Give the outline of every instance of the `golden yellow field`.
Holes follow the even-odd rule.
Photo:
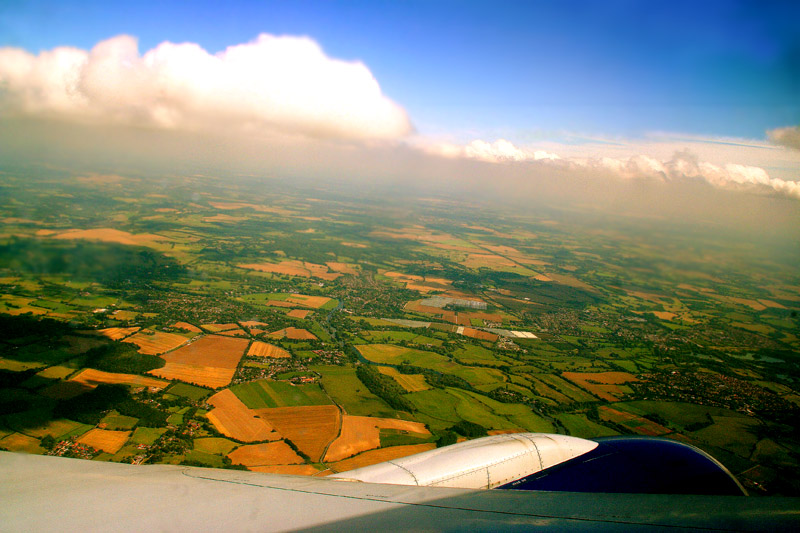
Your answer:
[[[287,311],[287,316],[294,318],[304,319],[312,312],[309,310],[292,309],[288,313]]]
[[[208,387],[216,389],[228,385],[231,381],[236,371],[236,368],[222,368],[181,363],[167,362],[164,367],[147,372],[155,376],[170,380],[177,380]]]
[[[320,461],[325,448],[338,434],[341,421],[341,414],[337,406],[329,405],[322,406],[309,406],[268,408],[255,410],[261,418],[269,422],[281,435],[290,440],[313,461]]]
[[[136,332],[141,328],[137,327],[121,328],[114,327],[98,330],[98,334],[99,333],[103,335],[114,341],[122,339]]]
[[[30,453],[36,453],[40,454],[46,451],[40,447],[40,440],[20,433],[13,433],[1,439],[0,440],[0,447],[10,451],[14,451]]]
[[[271,344],[259,341],[254,341],[251,345],[247,353],[247,356],[277,358],[290,358],[291,356],[287,351]]]
[[[433,449],[436,447],[435,443],[424,443],[424,444],[396,446],[371,450],[350,458],[327,465],[332,473],[339,473],[407,456],[412,455]]]
[[[287,302],[310,308],[317,309],[329,302],[331,298],[320,296],[311,296],[299,294],[293,294],[286,298]]]
[[[113,454],[119,451],[131,435],[131,431],[113,431],[95,428],[86,433],[77,440],[77,442],[85,444],[94,448],[100,450]]]
[[[380,428],[394,429],[430,435],[429,432],[422,423],[393,419],[345,415],[342,418],[342,425],[339,437],[331,443],[325,455],[324,462],[336,462],[364,451],[380,447]]]
[[[294,260],[290,260],[276,263],[239,264],[238,267],[257,271],[303,277],[314,277],[328,281],[333,281],[343,274],[328,271],[328,266]]]
[[[281,437],[275,432],[270,424],[261,418],[257,417],[255,412],[246,407],[228,388],[211,397],[207,402],[215,407],[207,413],[207,417],[217,429],[221,433],[234,439],[244,442],[250,442],[270,440],[277,440]]]
[[[235,323],[219,324],[213,323],[211,324],[202,324],[202,327],[207,330],[213,332],[217,332],[235,329],[239,329],[239,325]]]
[[[123,342],[136,344],[140,353],[151,355],[159,355],[179,347],[188,342],[187,338],[178,334],[149,330],[142,330],[123,340]]]
[[[230,337],[245,337],[249,334],[247,332],[240,328],[232,330],[229,330],[217,333],[218,335]]]
[[[311,476],[320,472],[316,467],[306,464],[292,464],[288,465],[269,465],[248,467],[249,470],[257,472],[278,474]]]
[[[403,374],[393,367],[380,366],[378,369],[381,373],[391,377],[402,387],[409,392],[415,392],[427,390],[431,388],[425,380],[424,376],[421,374]]]
[[[317,340],[317,337],[307,330],[293,327],[289,327],[278,331],[271,332],[268,336],[275,338],[286,338],[296,340]]]
[[[100,384],[123,384],[133,386],[141,386],[162,389],[169,385],[169,382],[157,379],[145,377],[133,374],[113,373],[87,368],[72,377],[69,381],[75,382],[85,386],[93,388]]]
[[[70,240],[77,239],[116,243],[134,246],[151,246],[155,244],[159,241],[167,241],[171,239],[158,235],[152,234],[132,234],[124,231],[108,228],[86,230],[72,229],[54,236],[55,239]]]
[[[281,465],[300,464],[305,461],[299,456],[283,440],[273,442],[242,446],[228,454],[233,464],[241,464],[249,467],[273,465]]]
[[[261,326],[268,326],[268,324],[263,322],[257,321],[243,321],[245,322],[241,322],[241,325],[246,327],[249,328]]]

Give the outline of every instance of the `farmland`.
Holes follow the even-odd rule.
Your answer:
[[[787,246],[766,250],[767,243],[723,238],[701,228],[667,227],[654,220],[517,209],[509,204],[441,205],[428,197],[353,189],[336,194],[305,185],[205,177],[119,176],[107,182],[68,172],[30,173],[10,169],[4,174],[0,210],[5,226],[0,241],[0,448],[119,461],[227,466],[239,464],[258,471],[313,475],[325,467],[338,472],[473,436],[458,434],[460,422],[469,421],[488,433],[515,431],[557,432],[590,438],[608,435],[659,435],[691,443],[719,458],[752,492],[800,495],[800,439],[800,357],[800,280]]]

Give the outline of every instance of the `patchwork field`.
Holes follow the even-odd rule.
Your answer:
[[[112,373],[86,368],[68,380],[88,387],[93,388],[100,384],[123,384],[131,386],[141,386],[162,389],[170,384],[166,381],[132,374]]]
[[[250,442],[272,440],[277,440],[281,437],[274,431],[272,426],[262,418],[257,417],[255,412],[247,408],[230,390],[226,389],[209,398],[208,403],[215,407],[206,415],[219,432],[236,440],[244,442]]]
[[[238,267],[263,272],[310,278],[313,277],[329,281],[333,281],[343,274],[330,272],[328,266],[302,261],[291,260],[277,263],[239,264]]]
[[[250,346],[247,353],[248,356],[257,357],[282,358],[290,358],[291,354],[285,350],[271,344],[259,341],[254,341]]]
[[[343,415],[342,420],[342,425],[339,437],[331,443],[325,455],[324,462],[336,462],[364,451],[380,447],[380,429],[393,429],[420,434],[431,435],[423,423],[392,419]]]
[[[198,327],[186,322],[177,322],[172,325],[173,328],[179,329],[190,332],[196,333],[200,333],[203,331]]]
[[[141,328],[137,327],[130,327],[126,328],[112,327],[98,330],[97,332],[102,335],[110,339],[115,341],[120,340],[136,332]]]
[[[435,443],[424,443],[414,445],[396,446],[385,448],[370,450],[353,457],[344,460],[329,464],[330,473],[337,473],[344,472],[371,465],[400,458],[430,450],[435,449]]]
[[[600,406],[598,410],[601,420],[608,421],[622,425],[639,434],[650,436],[657,436],[666,434],[671,432],[671,430],[644,418],[633,414],[621,411],[605,406]]]
[[[260,409],[255,410],[259,417],[267,422],[286,438],[290,440],[304,453],[316,462],[320,461],[326,447],[338,435],[341,422],[341,414],[338,407],[331,405],[319,406],[285,407]]]
[[[629,388],[619,386],[622,384],[632,382],[637,382],[640,380],[635,376],[625,372],[610,372],[590,373],[564,372],[562,376],[583,388],[599,398],[609,401],[618,401],[627,393],[631,392]]]
[[[168,362],[164,367],[150,371],[149,373],[167,379],[173,379],[215,388],[222,387],[230,383],[237,367],[238,363],[249,343],[248,339],[232,338],[214,335],[208,335],[161,357]]]
[[[142,330],[124,339],[123,342],[130,343],[137,345],[140,353],[151,355],[159,355],[171,350],[175,349],[188,342],[187,338],[181,335],[150,330]]]
[[[119,451],[131,435],[131,431],[113,431],[95,428],[78,438],[77,442],[85,444],[99,450],[109,453],[114,454]]]
[[[422,374],[401,374],[396,368],[390,367],[378,367],[378,370],[383,374],[392,377],[402,387],[409,392],[414,392],[428,390],[430,387]]]
[[[300,464],[304,462],[303,458],[297,455],[291,447],[282,440],[274,442],[242,446],[227,455],[234,464],[241,464],[249,467],[254,466],[279,465]]]

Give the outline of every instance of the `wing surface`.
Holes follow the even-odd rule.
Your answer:
[[[800,517],[800,500],[791,498],[747,498],[731,496],[680,496],[481,490],[379,484],[328,479],[166,465],[139,466],[0,452],[0,531],[10,531],[352,531],[357,529],[463,531],[528,531],[532,529],[582,531],[706,530],[721,531],[795,531]]]

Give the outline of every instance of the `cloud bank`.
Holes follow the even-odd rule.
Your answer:
[[[769,140],[775,144],[798,150],[800,150],[800,127],[786,127],[772,130],[767,132]]]
[[[562,157],[549,151],[518,147],[504,138],[491,143],[481,140],[476,140],[464,145],[445,143],[420,144],[423,150],[433,154],[451,158],[462,158],[494,163],[535,162],[555,168],[620,179],[631,180],[639,179],[662,182],[703,181],[717,188],[732,190],[767,191],[800,199],[800,182],[771,177],[763,168],[744,164],[728,163],[721,165],[699,160],[697,156],[687,150],[676,150],[669,159],[659,159],[641,154],[624,157],[580,157],[574,156]]]
[[[232,46],[216,54],[210,54],[197,44],[165,42],[141,55],[135,38],[123,35],[99,43],[89,51],[63,46],[35,55],[16,48],[0,48],[0,108],[6,116],[15,115],[63,119],[93,124],[138,126],[194,131],[238,130],[244,133],[271,133],[347,139],[385,139],[406,136],[412,128],[406,111],[382,94],[379,85],[367,67],[361,63],[332,59],[310,38],[261,34],[253,42]]]

